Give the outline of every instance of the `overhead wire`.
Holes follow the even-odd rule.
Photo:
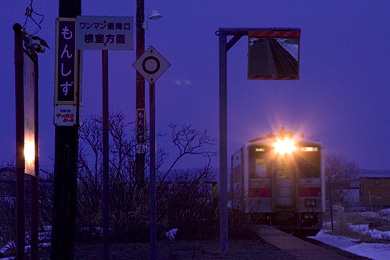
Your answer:
[[[25,13],[26,18],[24,23],[23,27],[26,31],[27,22],[29,17],[34,23],[37,27],[37,29],[30,35],[34,35],[38,33],[41,29],[41,23],[42,23],[44,19],[44,15],[39,13],[35,12],[33,8],[33,1],[35,0],[31,0],[29,6],[27,6]],[[40,17],[41,18],[39,22],[38,22],[33,18],[33,14]]]

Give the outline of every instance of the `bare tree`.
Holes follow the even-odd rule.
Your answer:
[[[333,155],[335,154],[327,156],[325,164],[325,172],[332,197],[331,196],[332,201],[336,203],[340,203],[344,204],[348,191],[352,184],[358,180],[358,176],[359,168],[355,162],[349,162],[344,158],[340,155]]]
[[[177,126],[171,125],[171,138],[173,145],[177,148],[178,154],[166,171],[161,169],[166,159],[167,154],[162,146],[157,146],[157,176],[159,180],[157,189],[159,193],[158,200],[160,220],[164,220],[162,225],[166,226],[178,220],[184,221],[184,213],[189,218],[205,213],[204,205],[211,197],[209,190],[206,200],[201,194],[205,193],[205,180],[210,179],[211,167],[211,158],[218,153],[209,151],[215,143],[215,139],[209,136],[206,131],[199,131],[188,125]],[[110,209],[112,232],[112,238],[118,240],[127,239],[140,241],[148,239],[149,207],[149,193],[148,186],[139,187],[135,174],[135,154],[134,125],[126,123],[122,113],[110,114],[109,121],[110,147],[109,165],[110,183]],[[80,131],[79,174],[78,209],[79,213],[78,221],[79,227],[90,227],[89,234],[97,226],[101,226],[102,218],[102,211],[101,206],[102,194],[102,117],[93,116],[86,119]],[[189,172],[181,176],[172,176],[172,168],[185,156],[202,156],[207,159],[204,168],[195,173]],[[149,155],[145,161],[145,169],[149,170]],[[171,212],[176,209],[177,215]],[[214,212],[213,208],[208,212]],[[159,134],[157,138],[163,136]],[[186,203],[191,200],[191,204]],[[177,205],[181,205],[180,210]]]
[[[208,164],[210,167],[210,161],[212,157],[217,157],[218,153],[214,151],[210,151],[210,147],[215,146],[216,139],[210,136],[207,132],[207,130],[202,131],[202,132],[195,129],[190,125],[183,125],[179,128],[174,124],[170,124],[171,132],[171,140],[175,147],[177,148],[178,154],[176,158],[162,177],[161,181],[163,182],[171,172],[174,167],[178,162],[181,159],[186,156],[201,156],[207,158],[209,163]]]

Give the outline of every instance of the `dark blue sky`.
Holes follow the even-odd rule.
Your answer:
[[[247,37],[243,38],[228,52],[228,157],[248,140],[279,130],[283,126],[288,130],[299,133],[304,133],[306,137],[319,140],[324,144],[327,153],[336,153],[366,169],[390,169],[390,90],[388,80],[390,73],[390,1],[345,0],[325,1],[301,1],[217,0],[209,1],[169,0],[145,0],[145,15],[156,9],[165,16],[157,21],[149,21],[149,28],[146,32],[146,48],[152,44],[172,65],[169,69],[156,83],[157,131],[167,133],[169,123],[190,124],[199,129],[207,129],[211,135],[218,137],[218,38],[215,34],[219,27],[296,27],[301,29],[300,81],[247,81]],[[0,118],[2,125],[0,129],[0,163],[14,159],[15,151],[13,36],[12,24],[25,22],[24,9],[30,4],[30,0],[5,1],[1,10],[1,42],[2,64],[0,68],[2,81],[2,93],[0,99],[3,109]],[[52,163],[48,157],[54,154],[53,101],[54,89],[55,19],[58,15],[58,1],[33,0],[34,11],[45,15],[41,30],[37,35],[46,40],[52,48],[40,55],[40,152],[42,165],[48,165]],[[109,51],[110,81],[110,111],[123,111],[128,121],[135,121],[135,69],[131,66],[135,59],[135,51]],[[101,51],[84,51],[82,117],[101,113]],[[82,15],[135,16],[136,1],[101,1],[83,0],[82,5]],[[179,167],[199,166],[199,162],[187,162]],[[29,32],[36,30],[30,19],[26,25]],[[218,167],[218,159],[213,164]]]

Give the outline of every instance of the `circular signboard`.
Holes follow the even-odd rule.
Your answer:
[[[153,47],[151,45],[136,61],[133,66],[149,83],[153,83],[169,68],[171,64]]]

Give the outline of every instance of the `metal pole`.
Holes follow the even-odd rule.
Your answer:
[[[227,46],[226,48],[227,36],[221,29],[219,32],[219,136],[220,140],[219,144],[220,152],[220,175],[219,177],[220,185],[220,248],[221,252],[224,252],[228,250],[228,222],[227,199]]]
[[[136,21],[136,61],[145,51],[145,31],[143,27],[144,19],[144,0],[137,0]],[[135,171],[136,183],[139,188],[143,188],[144,184],[145,159],[145,151],[136,152],[136,160]],[[136,109],[145,109],[145,79],[137,70],[136,75]],[[144,134],[147,127],[144,124]],[[139,144],[137,137],[136,139],[137,144]],[[138,124],[138,115],[137,117],[137,126]],[[143,145],[146,143],[140,144]]]
[[[102,91],[103,119],[103,260],[109,260],[109,134],[109,120],[108,97],[108,51],[103,49],[102,54],[102,69],[103,75],[102,79],[103,83]]]
[[[156,260],[156,248],[157,244],[156,233],[156,200],[156,138],[155,115],[155,83],[149,83],[150,107],[150,219],[151,223],[150,230],[150,255],[152,260]]]
[[[38,82],[39,74],[38,59],[38,55],[34,55],[36,60],[35,61],[35,75],[34,112],[34,133],[35,155],[35,176],[31,176],[31,260],[38,260],[38,245],[39,241],[38,234],[38,229],[39,221],[38,217],[39,205],[38,201],[39,189],[39,133],[38,135],[39,130],[38,104]]]
[[[16,138],[16,179],[17,177],[16,186],[16,260],[23,260],[25,257],[24,251],[25,249],[25,217],[24,194],[24,174],[25,168],[24,145],[24,89],[23,68],[24,64],[23,43],[23,37],[22,26],[18,24],[13,25],[14,33],[14,40],[15,48],[14,46],[15,72],[15,94]]]

